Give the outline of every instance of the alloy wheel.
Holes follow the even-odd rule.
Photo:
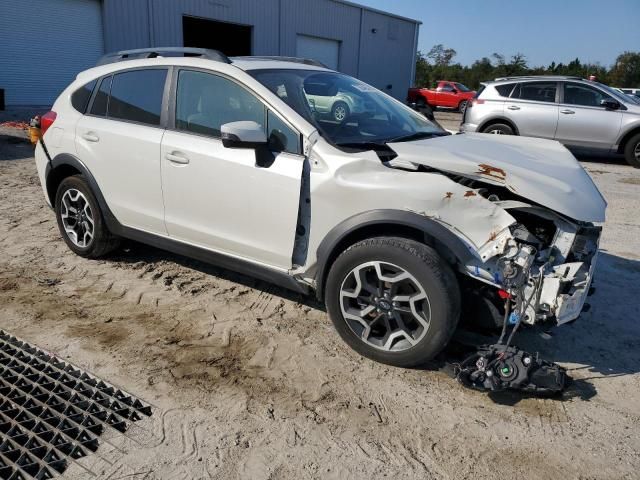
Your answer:
[[[350,271],[343,281],[340,292],[340,305],[343,316],[351,331],[368,345],[384,351],[397,352],[407,350],[422,340],[428,331],[431,318],[431,310],[428,297],[424,289],[415,277],[402,268],[387,262],[373,261],[359,265]]]
[[[635,148],[634,151],[634,155],[636,159],[640,161],[640,143],[638,143]]]
[[[492,129],[491,131],[490,129],[488,133],[493,134],[499,135],[503,135],[505,134],[502,130],[498,129]]]
[[[75,245],[81,248],[85,248],[89,246],[93,240],[95,227],[92,210],[88,201],[84,194],[77,189],[69,188],[63,195],[61,202],[61,211],[60,213],[63,227],[69,238]]]
[[[339,121],[343,121],[346,117],[346,109],[343,105],[339,105],[335,107],[334,112],[334,116],[335,120]]]

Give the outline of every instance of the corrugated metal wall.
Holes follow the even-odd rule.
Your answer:
[[[339,70],[360,78],[404,101],[411,82],[415,57],[415,36],[418,26],[415,22],[386,15],[346,3],[330,0],[104,0],[105,45],[107,51],[154,46],[183,46],[182,17],[186,15],[253,26],[253,55],[296,55],[296,38],[300,34],[340,41]],[[384,88],[392,84],[391,90]]]
[[[77,73],[94,65],[96,61],[104,52],[101,7],[100,0],[0,0],[0,88],[5,88],[5,100],[7,105],[50,105],[64,88],[74,79]]]

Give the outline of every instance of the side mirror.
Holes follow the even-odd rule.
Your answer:
[[[602,99],[600,105],[608,110],[616,110],[621,108],[621,104],[617,101],[612,99]]]
[[[254,121],[239,121],[221,125],[221,137],[224,148],[232,148],[256,149],[267,145],[267,138],[263,126]]]
[[[456,94],[458,93],[458,90],[454,88],[454,89],[451,90],[451,93]]]

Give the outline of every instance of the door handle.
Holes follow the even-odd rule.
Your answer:
[[[184,155],[174,152],[172,153],[167,153],[165,156],[166,159],[173,163],[180,164],[187,164],[189,163],[189,159],[185,156]]]
[[[510,110],[518,110],[522,109],[520,107],[515,105],[510,105],[512,106],[506,107]]]
[[[561,113],[564,114],[575,114],[575,111],[568,109],[564,109],[566,110],[561,110]]]
[[[99,140],[99,136],[92,132],[88,132],[81,135],[82,138],[90,142],[98,142]]]

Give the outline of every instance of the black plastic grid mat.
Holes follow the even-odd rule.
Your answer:
[[[132,423],[152,414],[151,407],[118,388],[0,330],[0,480],[49,479],[65,471],[71,459],[79,459],[97,450],[100,436],[108,426],[124,433]]]

